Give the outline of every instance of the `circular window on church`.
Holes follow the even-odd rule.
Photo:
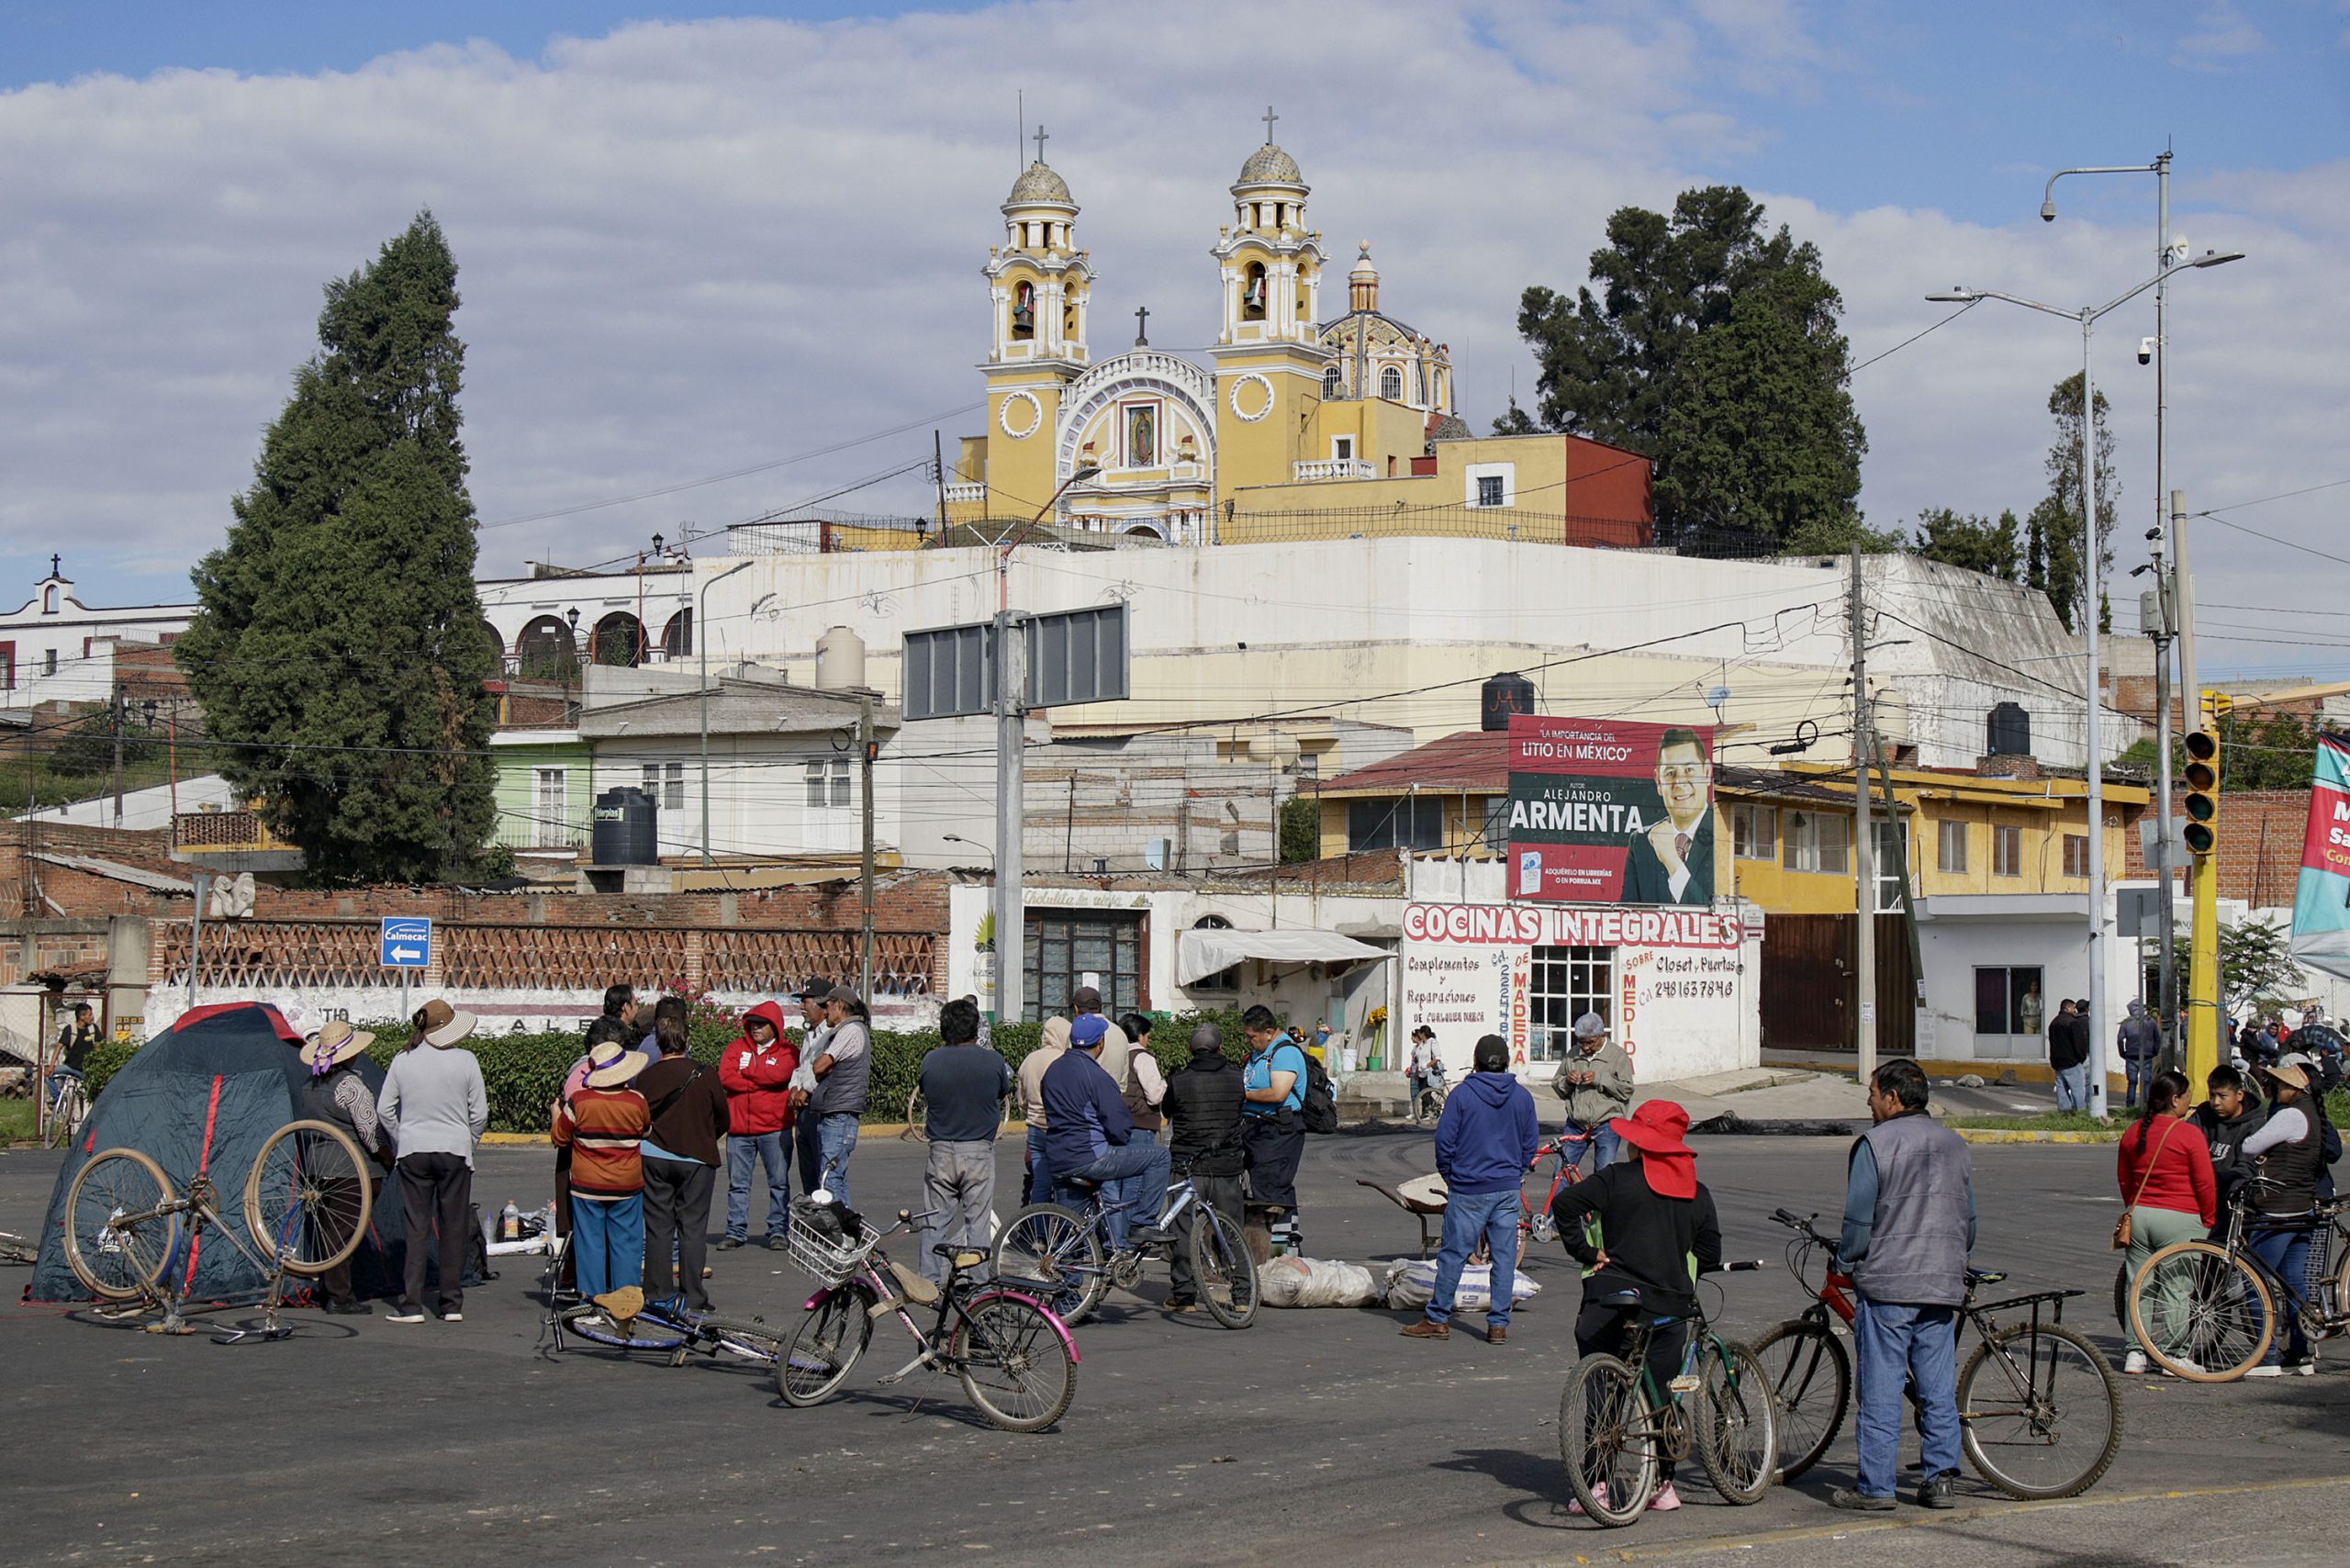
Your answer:
[[[1013,392],[1004,398],[999,409],[999,423],[1005,435],[1013,440],[1024,439],[1035,433],[1042,422],[1041,404],[1032,393],[1023,390]]]
[[[1273,388],[1269,379],[1260,374],[1249,373],[1236,379],[1230,396],[1230,406],[1234,415],[1245,422],[1258,422],[1271,413],[1275,399]]]

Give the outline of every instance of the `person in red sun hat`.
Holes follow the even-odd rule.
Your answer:
[[[1574,1327],[1579,1355],[1624,1355],[1637,1315],[1677,1319],[1650,1334],[1646,1361],[1660,1388],[1680,1372],[1691,1317],[1697,1306],[1690,1259],[1699,1273],[1720,1267],[1723,1251],[1714,1200],[1695,1173],[1696,1153],[1684,1142],[1690,1120],[1684,1106],[1655,1099],[1608,1123],[1624,1146],[1625,1155],[1587,1180],[1561,1188],[1550,1207],[1565,1250],[1586,1269],[1583,1307]],[[1649,1506],[1653,1512],[1680,1507],[1670,1460]],[[1586,1221],[1596,1219],[1595,1233],[1586,1233]]]

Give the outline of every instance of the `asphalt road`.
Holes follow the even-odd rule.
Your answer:
[[[468,1295],[464,1324],[408,1327],[299,1312],[291,1341],[222,1347],[13,1304],[6,1313],[6,1558],[13,1563],[559,1563],[863,1562],[922,1552],[1009,1553],[1046,1567],[1120,1558],[1204,1563],[1502,1563],[1668,1559],[1734,1550],[1756,1564],[2141,1564],[2342,1561],[2350,1525],[2350,1404],[2338,1356],[2318,1376],[2212,1388],[2129,1379],[2123,1454],[2095,1492],[2067,1504],[2018,1505],[1967,1478],[1958,1511],[1851,1517],[1826,1507],[1827,1488],[1851,1480],[1849,1435],[1811,1475],[1744,1510],[1722,1505],[1686,1466],[1684,1509],[1610,1532],[1567,1515],[1554,1428],[1576,1292],[1572,1267],[1554,1250],[1531,1265],[1545,1288],[1502,1346],[1404,1340],[1385,1311],[1267,1311],[1243,1334],[1158,1315],[1159,1276],[1083,1328],[1077,1402],[1056,1432],[1019,1438],[983,1426],[946,1379],[877,1388],[896,1326],[886,1321],[844,1394],[821,1409],[791,1410],[749,1369],[622,1363],[602,1351],[544,1352],[532,1260]],[[1978,1261],[2012,1271],[2013,1288],[2087,1287],[2067,1319],[2112,1350],[2109,1148],[2009,1145],[1974,1150],[1984,1222]],[[1353,1178],[1400,1179],[1426,1169],[1425,1133],[1314,1139],[1303,1184],[1308,1251],[1364,1261],[1411,1253],[1416,1226]],[[1762,1217],[1775,1205],[1830,1210],[1841,1190],[1841,1141],[1795,1137],[1698,1139],[1733,1256],[1777,1258],[1783,1234]],[[777,1253],[715,1253],[718,1306],[790,1322],[807,1288]],[[1779,1270],[1730,1277],[1719,1319],[1730,1333],[1757,1330],[1803,1305],[1796,1284]],[[867,1210],[914,1199],[921,1148],[868,1140],[851,1167]],[[54,1180],[55,1156],[0,1154],[0,1229],[32,1229]],[[476,1192],[486,1208],[542,1194],[545,1150],[485,1150]]]

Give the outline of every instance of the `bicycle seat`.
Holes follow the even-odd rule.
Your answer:
[[[1639,1290],[1628,1288],[1610,1293],[1597,1298],[1593,1305],[1620,1309],[1636,1309],[1642,1304],[1642,1297]]]
[[[1085,1193],[1098,1193],[1103,1184],[1099,1181],[1074,1175],[1056,1173],[1054,1179],[1058,1182]]]
[[[1981,1271],[1969,1267],[1965,1274],[1966,1283],[1970,1288],[1998,1284],[2009,1278],[2006,1271]]]
[[[646,1306],[646,1297],[641,1288],[636,1286],[624,1286],[611,1292],[591,1298],[594,1305],[602,1309],[615,1323],[624,1323],[637,1317]]]
[[[984,1251],[966,1246],[946,1243],[935,1243],[932,1249],[934,1255],[950,1260],[955,1269],[963,1270],[979,1267],[987,1260],[987,1255]]]

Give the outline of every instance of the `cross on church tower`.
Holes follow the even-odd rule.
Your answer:
[[[1266,144],[1271,146],[1273,139],[1273,126],[1279,117],[1273,111],[1272,106],[1269,105],[1266,113],[1262,118],[1267,127]]]
[[[1048,138],[1048,133],[1040,122],[1038,129],[1033,137],[1037,144],[1036,162],[1041,164],[1045,162],[1045,143]]]
[[[1147,321],[1149,312],[1147,307],[1138,307],[1136,312],[1137,319],[1137,336],[1136,342],[1136,347],[1147,347]]]

